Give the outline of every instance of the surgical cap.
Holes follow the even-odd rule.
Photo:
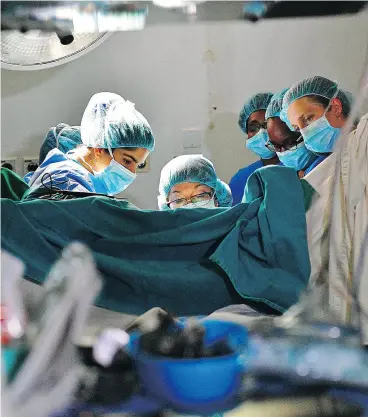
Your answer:
[[[267,119],[273,117],[279,117],[282,108],[282,104],[283,98],[286,93],[289,89],[287,87],[280,92],[273,95],[269,104],[266,110],[265,118]]]
[[[206,185],[214,190],[218,202],[220,207],[230,207],[232,204],[232,195],[229,186],[218,178],[213,165],[209,160],[201,155],[183,155],[175,158],[165,165],[161,172],[158,201],[159,209],[164,210],[168,209],[167,200],[169,193],[173,186],[183,183],[200,183]]]
[[[108,149],[137,147],[147,149],[151,152],[154,148],[155,142],[150,126],[142,114],[137,111],[133,103],[126,101],[120,96],[113,93],[103,92],[94,95],[90,100],[84,113],[81,124],[81,136],[83,144],[89,147]]]
[[[341,101],[343,113],[346,118],[349,115],[354,103],[354,97],[352,93],[346,90],[344,90],[340,89],[337,98]]]
[[[64,153],[66,153],[71,150],[82,144],[79,126],[70,126],[64,123],[60,123],[55,127],[50,128],[44,140],[40,149],[39,160],[40,165],[44,160],[49,152],[54,149],[57,148]]]
[[[288,109],[291,104],[298,99],[310,95],[315,95],[323,97],[329,100],[335,97],[341,101],[343,113],[345,116],[349,116],[353,101],[353,96],[349,92],[339,89],[337,83],[321,76],[315,76],[313,77],[306,78],[299,82],[292,85],[283,98],[282,113],[287,116]]]
[[[256,111],[261,110],[266,110],[270,102],[273,95],[272,93],[258,93],[251,97],[245,104],[240,114],[238,123],[241,130],[245,133],[247,133],[247,122],[251,114]]]

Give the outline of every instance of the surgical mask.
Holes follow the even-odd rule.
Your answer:
[[[208,209],[212,209],[217,208],[215,203],[214,199],[211,199],[207,204],[203,205],[199,205],[192,203],[190,203],[182,207],[182,208],[189,209],[201,208]]]
[[[286,166],[294,169],[297,171],[301,170],[309,166],[317,157],[314,153],[307,149],[304,142],[303,142],[298,145],[296,149],[289,150],[284,152],[277,152],[278,157],[282,164]]]
[[[269,138],[268,135],[267,131],[265,129],[261,129],[256,135],[246,141],[246,148],[255,153],[260,157],[263,159],[269,159],[275,156],[275,153],[269,150],[265,145]]]
[[[311,151],[317,153],[326,153],[333,152],[335,145],[340,133],[341,128],[335,128],[331,126],[324,113],[324,115],[312,123],[308,126],[300,130],[305,142],[306,147]]]
[[[331,100],[327,108],[322,117],[321,117],[306,127],[300,130],[301,133],[304,139],[305,145],[310,151],[317,153],[326,153],[333,152],[335,145],[340,133],[341,128],[335,128],[331,126],[326,117],[326,114],[332,100],[334,98],[336,97],[339,90],[338,89],[334,96]]]
[[[136,175],[120,164],[114,159],[112,159],[109,165],[101,171],[97,172],[94,171],[94,182],[101,183],[105,186],[109,195],[115,195],[120,193],[125,190],[128,186],[132,184],[136,177]]]

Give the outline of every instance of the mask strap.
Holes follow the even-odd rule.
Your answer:
[[[92,170],[93,174],[96,172],[89,163],[87,163],[85,159],[83,158],[85,157],[80,156],[80,157],[85,164]]]
[[[332,100],[337,97],[340,90],[339,89],[338,87],[337,89],[332,98],[331,98],[327,107],[324,114],[326,115],[326,114],[330,108]]]
[[[54,132],[56,139],[56,148],[59,149],[59,139],[63,131],[69,127],[70,126],[65,126],[65,128],[64,126],[56,136],[56,127],[54,128]]]
[[[109,144],[107,144],[108,150],[109,153],[113,160],[116,160],[114,158],[112,149]]]
[[[105,103],[104,108],[105,113],[103,118],[104,128],[104,142],[106,143],[108,151],[113,160],[114,160],[113,152],[108,140],[105,138],[108,138],[109,121],[110,119],[109,115],[111,114],[115,106],[114,100],[109,103],[109,108]]]

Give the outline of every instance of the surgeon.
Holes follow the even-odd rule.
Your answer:
[[[278,164],[279,160],[275,152],[269,150],[265,145],[268,140],[266,127],[265,112],[272,97],[272,93],[258,93],[251,97],[245,104],[240,114],[238,124],[242,131],[247,135],[246,146],[249,150],[256,154],[260,159],[246,167],[239,170],[231,179],[229,184],[233,197],[233,205],[240,203],[243,197],[245,185],[249,176],[256,170],[264,166]]]
[[[222,181],[218,178],[213,164],[206,158],[201,155],[183,155],[173,159],[162,169],[160,178],[158,204],[160,210],[167,210],[186,209],[201,208],[212,209],[218,207],[231,207],[232,203],[232,197],[230,189],[227,184]]]
[[[155,141],[150,127],[147,121],[135,108],[133,103],[126,101],[117,94],[104,92],[96,94],[92,97],[84,113],[81,123],[80,132],[82,145],[66,153],[56,148],[50,151],[29,182],[30,190],[26,198],[31,198],[50,193],[50,190],[60,190],[78,192],[96,193],[113,196],[123,191],[135,180],[137,167],[144,163],[149,153],[154,149]]]
[[[341,90],[335,82],[321,76],[316,76],[303,79],[291,87],[284,96],[283,101],[281,115],[282,120],[289,123],[293,129],[301,134],[304,140],[306,148],[318,155],[328,155],[332,153],[338,140],[342,128],[345,124],[349,115],[352,106],[353,96],[348,92]]]
[[[64,123],[60,123],[56,126],[50,128],[46,136],[43,141],[42,145],[40,149],[39,158],[39,165],[43,162],[50,151],[56,148],[65,153],[66,153],[74,149],[78,146],[82,144],[79,126],[70,126]],[[34,172],[28,172],[24,177],[24,180],[28,185]]]
[[[54,127],[50,128],[44,140],[40,149],[39,158],[39,163],[42,164],[46,157],[48,153],[52,150],[56,148],[60,150],[64,153],[68,152],[75,149],[77,147],[82,144],[82,142],[80,130],[80,126],[70,126],[64,123],[60,123]]]
[[[287,124],[280,119],[280,115],[282,108],[283,98],[288,90],[287,88],[273,96],[267,108],[265,116],[267,123],[267,130],[269,139],[265,146],[272,152],[276,152],[280,161],[283,165],[294,169],[298,174],[299,178],[303,178],[307,174],[326,158],[327,155],[322,156],[318,156],[314,153],[306,148],[302,135],[299,132],[291,130]]]

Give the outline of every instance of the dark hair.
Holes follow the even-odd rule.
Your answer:
[[[348,100],[347,98],[341,90],[336,97],[340,102],[342,106],[342,113],[345,118],[348,118],[351,109],[351,105]],[[308,95],[307,97],[313,102],[322,105],[326,110],[328,106],[330,102],[330,100],[329,99],[318,95]]]
[[[323,106],[325,110],[328,107],[330,100],[327,98],[317,95],[308,95],[307,98],[312,102],[316,104],[319,104]]]
[[[117,149],[131,150],[134,151],[140,148],[138,147],[121,147],[117,148],[112,148],[111,150],[112,152]],[[102,149],[104,151],[109,153],[109,149],[107,148],[99,148]],[[88,149],[95,149],[92,147],[88,147]]]

